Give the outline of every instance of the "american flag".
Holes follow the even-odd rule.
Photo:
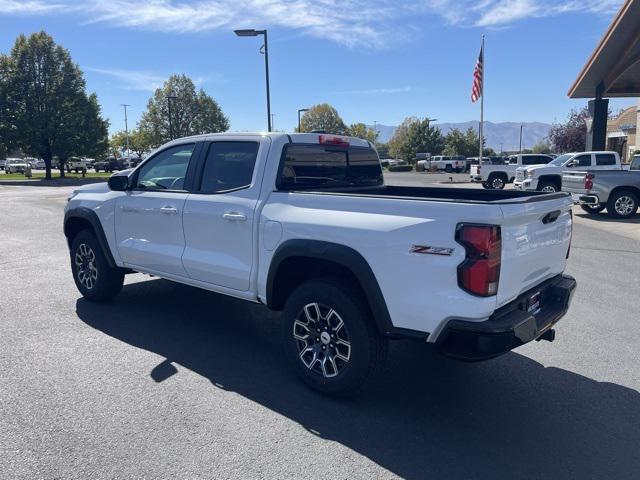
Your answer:
[[[483,94],[482,90],[483,86],[483,46],[481,48],[478,59],[476,63],[473,75],[473,81],[471,97],[472,102],[475,103]]]

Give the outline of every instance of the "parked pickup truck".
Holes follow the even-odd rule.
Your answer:
[[[433,156],[429,159],[428,164],[428,170],[437,170],[444,171],[448,173],[455,172],[459,173],[466,170],[466,157],[460,155],[452,156]]]
[[[64,232],[68,241],[73,278],[80,293],[91,302],[111,299],[121,290],[125,273],[140,272],[250,301],[281,312],[281,335],[289,361],[307,384],[326,395],[352,395],[372,380],[383,365],[389,339],[410,338],[430,343],[442,354],[465,360],[487,360],[535,339],[554,340],[553,326],[568,310],[576,282],[564,273],[573,232],[570,194],[384,185],[379,157],[369,141],[325,134],[227,133],[183,138],[164,145],[131,171],[111,176],[108,183],[87,185],[74,190],[65,209]]]
[[[580,204],[583,210],[591,214],[598,214],[606,208],[609,215],[615,218],[628,218],[634,216],[638,209],[638,203],[640,199],[640,157],[635,157],[629,170],[607,171],[586,170],[580,171],[565,171],[563,177],[563,190],[570,193],[576,203]]]
[[[546,164],[552,161],[553,157],[541,154],[521,154],[509,156],[509,163],[504,165],[498,164],[484,164],[471,166],[470,173],[470,180],[473,182],[481,182],[484,188],[493,189],[503,189],[507,183],[513,182],[515,178],[517,168],[524,166]]]
[[[617,152],[599,151],[593,152],[570,153],[562,155],[545,165],[538,165],[518,168],[516,172],[516,177],[514,185],[517,189],[526,190],[536,190],[546,192],[554,192],[562,190],[562,175],[564,170],[574,168],[594,170],[622,170],[620,158]]]

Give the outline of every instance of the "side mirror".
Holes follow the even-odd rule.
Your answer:
[[[108,186],[110,190],[115,191],[127,191],[129,184],[128,177],[124,175],[114,175],[109,178],[108,182]]]
[[[567,165],[567,167],[572,168],[573,168],[579,165],[579,162],[576,160],[571,160]]]

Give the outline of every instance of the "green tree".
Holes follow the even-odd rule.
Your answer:
[[[126,131],[122,130],[117,132],[112,135],[109,141],[109,145],[111,153],[116,157],[118,157],[122,151],[126,150],[127,138]]]
[[[372,143],[376,143],[379,133],[363,123],[356,123],[350,125],[347,129],[346,134],[351,136],[364,139],[369,141]]]
[[[540,141],[532,147],[532,151],[533,153],[542,154],[547,154],[551,153],[551,146],[547,141],[541,140],[543,141]]]
[[[408,135],[410,126],[419,120],[415,117],[407,117],[396,129],[393,136],[388,143],[389,154],[392,158],[401,159],[402,157],[402,149],[405,144],[408,140]]]
[[[458,129],[452,129],[445,137],[445,145],[444,154],[449,155],[462,155],[466,157],[473,157],[478,155],[479,151],[479,138],[477,132],[473,127],[469,127],[464,133]]]
[[[183,74],[180,75],[171,75],[161,88],[156,89],[153,96],[148,102],[147,109],[139,122],[138,129],[144,132],[153,144],[157,146],[171,140],[169,116],[169,102],[171,102],[171,125],[174,138],[207,133],[223,132],[229,129],[229,122],[217,102],[208,95],[201,89],[197,91],[195,85],[191,79]],[[166,97],[176,97],[170,99]]]
[[[400,149],[401,157],[411,163],[414,161],[418,152],[430,153],[433,155],[441,154],[445,146],[444,138],[439,128],[430,125],[430,120],[426,118],[422,120],[418,119],[409,124],[406,140]]]
[[[328,133],[339,134],[346,134],[348,130],[342,119],[335,108],[327,103],[312,106],[301,118],[300,132],[310,132],[314,130],[322,130]]]
[[[64,161],[71,155],[91,154],[106,148],[108,123],[101,117],[97,97],[93,95],[88,96],[85,91],[85,82],[81,71],[72,61],[68,51],[55,43],[52,37],[42,30],[28,37],[19,35],[9,55],[1,55],[0,60],[0,105],[3,119],[0,124],[0,134],[9,148],[19,147],[26,151],[37,153],[46,163],[46,178],[51,178],[51,162],[54,155],[60,158],[61,176],[64,176]]]
[[[135,129],[130,132],[130,148],[138,157],[142,157],[146,153],[153,149],[156,146],[153,142],[152,138],[148,134],[148,133],[140,129]]]
[[[389,148],[388,143],[376,143],[375,146],[379,156],[382,159],[389,158],[390,153],[389,152]]]

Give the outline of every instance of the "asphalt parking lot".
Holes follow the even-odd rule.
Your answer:
[[[492,361],[470,365],[441,358],[420,342],[393,342],[387,370],[379,383],[359,398],[339,401],[326,399],[304,388],[285,363],[277,340],[278,316],[256,305],[137,274],[128,276],[122,293],[112,303],[92,304],[80,298],[70,275],[67,247],[62,232],[62,211],[71,187],[0,186],[0,478],[46,478],[279,478],[370,479],[374,478],[533,479],[638,478],[640,434],[640,298],[640,219],[614,223],[605,216],[590,218],[577,209],[569,271],[580,283],[570,313],[558,324],[556,342],[534,342]],[[423,184],[447,180],[450,175],[388,174],[388,182]]]

